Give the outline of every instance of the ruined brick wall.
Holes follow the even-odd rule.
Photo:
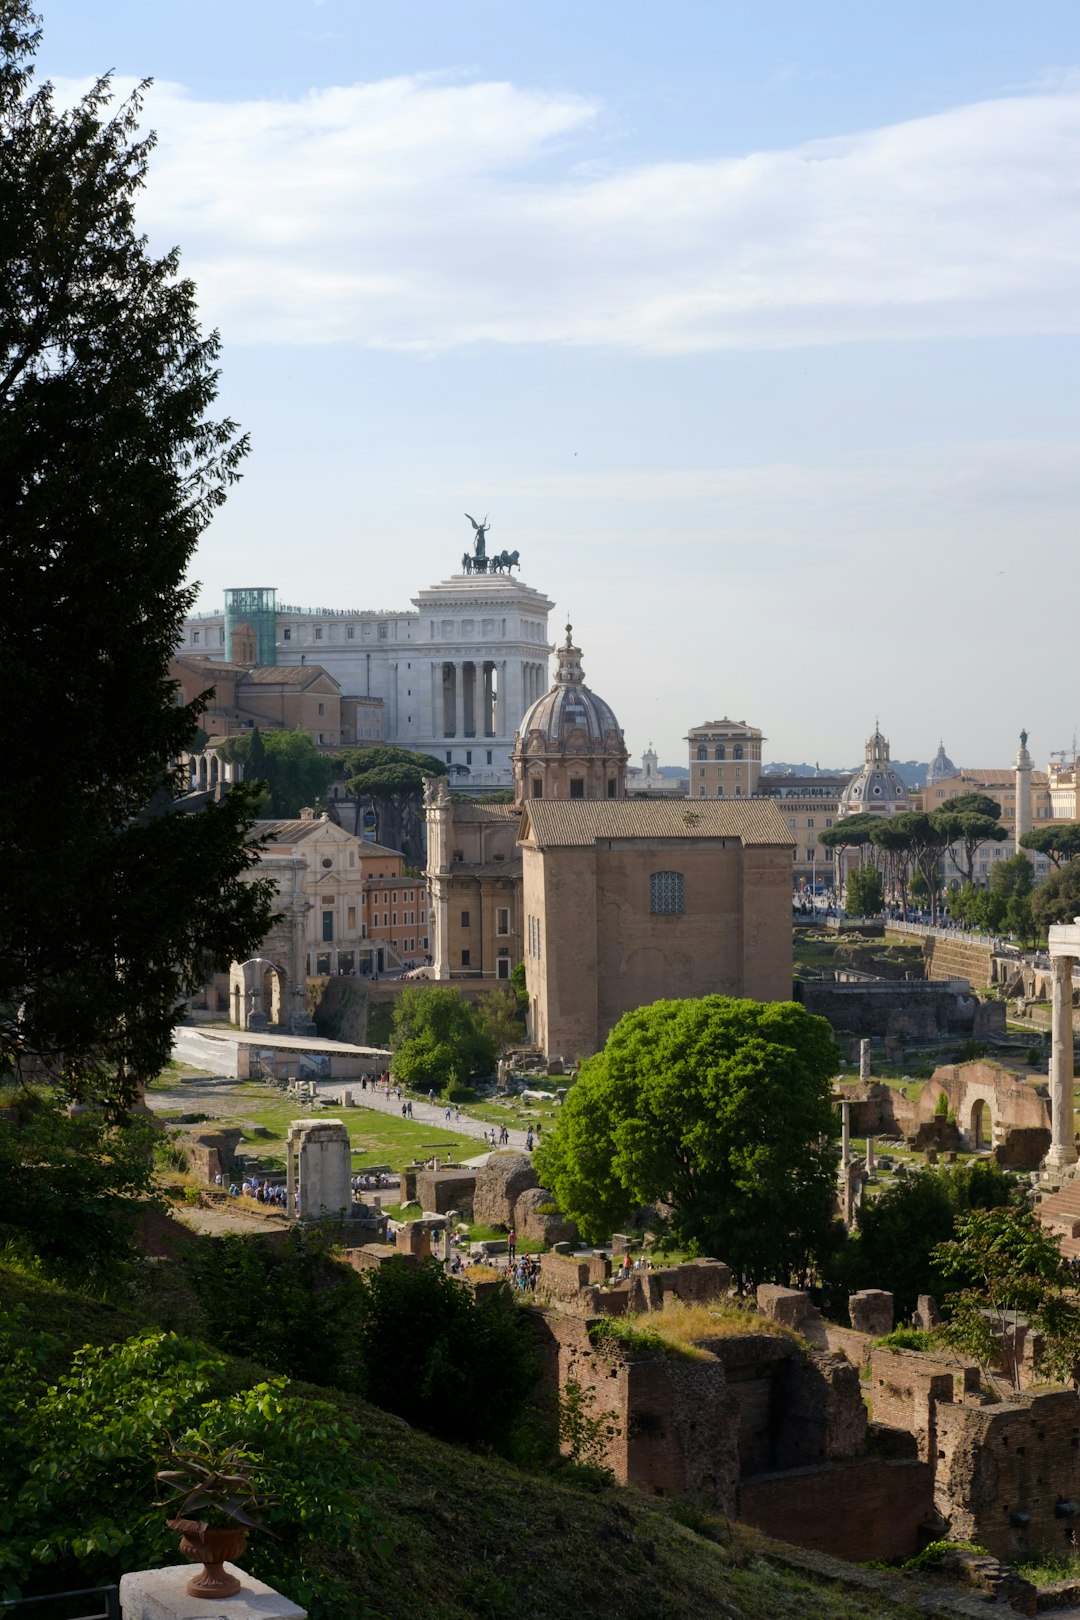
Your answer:
[[[870,1358],[871,1376],[867,1392],[871,1401],[874,1421],[892,1428],[907,1430],[915,1436],[920,1458],[925,1461],[932,1460],[936,1449],[936,1414],[942,1402],[962,1401],[973,1396],[978,1387],[978,1369],[974,1365],[934,1357],[923,1352],[878,1347],[872,1349]]]
[[[1076,1518],[1059,1514],[1060,1505],[1080,1501],[1080,1400],[1073,1391],[1018,1395],[1007,1401],[985,1405],[942,1405],[938,1406],[935,1506],[948,1522],[950,1537],[974,1541],[1001,1559],[1014,1562],[1044,1551],[1072,1552]]]
[[[873,1457],[784,1473],[770,1473],[740,1482],[738,1517],[766,1534],[814,1550],[855,1561],[909,1557],[919,1549],[920,1529],[931,1519],[933,1507],[932,1469],[924,1462]]]
[[[608,1418],[615,1432],[607,1448],[606,1461],[620,1483],[663,1494],[692,1494],[724,1512],[733,1512],[738,1469],[735,1412],[727,1391],[723,1367],[714,1359],[679,1361],[660,1352],[643,1355],[636,1349],[612,1341],[593,1347],[584,1320],[554,1311],[537,1312],[536,1330],[549,1388],[564,1393],[569,1382],[592,1392],[591,1416]]]

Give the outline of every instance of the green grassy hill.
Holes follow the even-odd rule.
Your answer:
[[[364,1429],[363,1460],[376,1460],[389,1474],[376,1488],[357,1487],[357,1503],[375,1510],[385,1526],[382,1549],[337,1569],[357,1595],[357,1617],[367,1612],[384,1620],[476,1620],[577,1620],[594,1615],[613,1620],[683,1620],[703,1613],[720,1620],[900,1620],[904,1616],[981,1612],[970,1597],[935,1597],[911,1578],[856,1571],[835,1561],[797,1553],[686,1504],[671,1503],[611,1487],[595,1492],[438,1442],[357,1398],[294,1383],[293,1389],[332,1399]],[[25,1306],[30,1324],[56,1335],[64,1344],[50,1373],[61,1372],[71,1352],[84,1344],[112,1344],[148,1327],[145,1314],[104,1305],[0,1267],[0,1309]],[[233,1361],[238,1386],[263,1376],[256,1364]]]

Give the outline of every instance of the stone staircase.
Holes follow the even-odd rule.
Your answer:
[[[1069,1259],[1080,1258],[1080,1180],[1073,1180],[1068,1182],[1058,1191],[1046,1195],[1035,1204],[1034,1212],[1044,1227],[1062,1237],[1061,1253]]]

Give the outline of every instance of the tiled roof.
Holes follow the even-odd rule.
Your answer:
[[[743,843],[791,846],[794,842],[776,801],[763,799],[683,800],[559,801],[531,800],[526,804],[521,839],[531,836],[539,846],[586,845],[603,839],[664,838],[739,838]]]
[[[953,776],[944,780],[952,782],[970,783],[1011,789],[1015,787],[1015,771],[1012,767],[998,768],[983,768],[965,767]],[[1046,772],[1032,770],[1031,781],[1033,785],[1045,786],[1048,780]],[[939,787],[944,784],[940,780],[930,786]]]
[[[291,820],[264,820],[255,822],[254,831],[257,836],[269,836],[272,841],[283,844],[292,844],[302,841],[317,831],[336,824],[320,818],[309,820],[300,818]],[[391,856],[402,859],[402,852],[359,838],[357,844],[362,860]],[[345,832],[350,839],[356,837],[343,828],[337,827],[338,832]]]
[[[509,822],[521,816],[521,807],[513,803],[479,803],[469,804],[459,800],[453,800],[453,810],[455,825],[468,822]]]
[[[318,677],[325,677],[336,686],[337,682],[322,666],[315,664],[298,665],[252,666],[244,669],[244,684],[304,686],[309,684]]]

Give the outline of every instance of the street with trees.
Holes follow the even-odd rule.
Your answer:
[[[230,959],[251,954],[270,924],[270,888],[248,876],[259,858],[248,835],[258,789],[241,784],[198,814],[179,814],[185,785],[177,761],[196,735],[205,700],[179,705],[167,668],[197,589],[184,581],[199,537],[238,475],[248,445],[231,420],[214,416],[219,338],[200,332],[192,283],[180,274],[177,251],[154,257],[135,225],[135,204],[146,175],[153,139],[137,137],[142,91],[117,104],[107,78],[64,102],[32,78],[39,33],[27,0],[6,0],[0,9],[0,213],[0,678],[18,697],[6,714],[6,783],[0,809],[0,1074],[25,1080],[45,1076],[74,1098],[99,1098],[121,1111],[167,1060],[182,999]]]
[[[539,1174],[566,1214],[592,1239],[607,1237],[643,1205],[668,1209],[671,1237],[690,1252],[720,1256],[730,1264],[741,1287],[808,1276],[815,1256],[830,1239],[835,1195],[837,1117],[829,1099],[839,1057],[828,1024],[793,1003],[766,1003],[710,996],[696,1000],[662,1001],[629,1012],[615,1025],[602,1051],[587,1060],[536,1157]]]
[[[979,849],[988,842],[1001,842],[1007,840],[1008,832],[1000,823],[1000,805],[986,794],[971,792],[957,796],[932,813],[932,818],[948,837],[948,858],[967,884],[974,884],[974,868]]]

